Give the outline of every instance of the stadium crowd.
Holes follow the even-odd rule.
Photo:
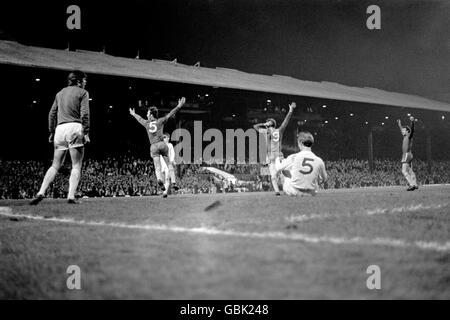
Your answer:
[[[87,159],[83,165],[83,171],[78,190],[80,196],[98,197],[143,196],[158,194],[152,160],[145,160],[129,157],[121,158],[110,158],[99,160]],[[270,190],[270,183],[267,175],[261,175],[261,165],[247,164],[240,165],[232,164],[182,164],[177,166],[178,184],[181,189],[177,192],[182,194],[193,193],[237,192]],[[352,159],[325,162],[329,178],[323,187],[327,189],[340,188],[354,188],[370,186],[382,186],[405,185],[405,180],[402,175],[399,160],[376,160],[374,174],[370,174],[367,161]],[[0,160],[0,199],[17,199],[32,198],[39,188],[47,166],[45,162],[33,160]],[[414,160],[413,165],[420,184],[450,183],[450,161],[434,161],[432,165],[432,173],[428,174],[426,161]],[[61,169],[59,174],[49,189],[47,196],[55,198],[63,198],[67,196],[67,183],[70,173],[70,163]],[[232,174],[240,180],[249,181],[243,186],[236,186],[224,179],[207,173],[202,169],[206,166],[212,166]]]

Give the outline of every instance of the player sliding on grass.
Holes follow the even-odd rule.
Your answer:
[[[307,132],[299,132],[297,139],[300,152],[293,154],[281,161],[279,157],[276,158],[275,163],[275,167],[277,171],[282,171],[284,177],[283,190],[285,194],[293,196],[302,195],[310,195],[315,196],[317,192],[319,182],[325,182],[327,179],[327,174],[323,160],[315,155],[311,150],[311,148],[314,143],[314,139],[311,133]]]
[[[89,135],[89,126],[90,122],[89,107],[89,93],[84,89],[86,84],[86,75],[82,72],[76,71],[70,73],[68,77],[68,86],[57,93],[49,114],[49,129],[50,133],[49,142],[54,144],[54,154],[52,166],[47,170],[40,189],[36,197],[29,203],[34,206],[44,199],[47,188],[53,181],[63,163],[68,150],[72,161],[72,168],[69,180],[68,203],[74,204],[78,202],[75,199],[75,194],[81,175],[82,162],[84,153],[84,144],[90,142]]]
[[[401,120],[397,120],[398,125],[403,136],[402,149],[402,172],[407,181],[409,186],[406,191],[413,191],[419,188],[418,187],[415,174],[412,169],[412,163],[413,157],[412,152],[412,148],[414,129],[414,123],[415,119],[411,115],[410,120],[410,126],[402,126]]]
[[[266,134],[267,149],[267,160],[266,160],[269,164],[269,170],[271,177],[271,181],[276,195],[279,197],[280,193],[278,185],[279,175],[275,169],[275,158],[282,156],[281,150],[282,140],[282,136],[285,129],[286,128],[295,108],[297,103],[293,102],[289,106],[289,111],[280,127],[276,129],[276,122],[274,119],[270,118],[264,123],[254,125],[254,129],[261,133]]]
[[[168,167],[171,176],[174,175],[174,169],[172,163],[169,159],[169,150],[167,145],[164,141],[163,131],[164,125],[185,103],[185,99],[183,96],[178,102],[177,106],[166,115],[164,117],[158,118],[158,109],[154,106],[149,107],[147,114],[147,120],[144,119],[137,114],[136,114],[134,109],[130,108],[129,112],[140,124],[146,128],[150,144],[150,154],[154,162],[157,181],[160,188],[165,192],[167,191],[161,176],[161,169],[160,156],[163,156]],[[172,180],[172,187],[176,190],[178,190],[178,186]]]

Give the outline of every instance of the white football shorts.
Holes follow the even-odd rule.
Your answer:
[[[84,147],[84,136],[82,132],[82,127],[81,123],[70,122],[68,123],[64,123],[57,126],[55,132],[54,141],[54,145],[56,149],[61,150],[67,150],[70,148]]]
[[[283,190],[284,191],[286,195],[293,196],[304,196],[308,195],[311,196],[315,196],[317,192],[313,189],[299,189],[294,186],[291,179],[287,177],[284,177]]]

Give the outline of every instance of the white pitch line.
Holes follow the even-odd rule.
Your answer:
[[[332,218],[336,219],[341,218],[346,218],[366,216],[370,216],[384,214],[390,214],[401,213],[414,212],[422,210],[427,210],[440,209],[450,205],[447,203],[443,204],[433,205],[426,205],[420,204],[401,207],[396,207],[391,209],[387,208],[377,208],[361,212],[340,214],[322,213],[304,214],[300,215],[290,216],[286,218],[289,222],[303,222],[311,220]]]
[[[271,239],[300,241],[310,243],[347,244],[381,245],[386,246],[404,248],[417,248],[425,250],[437,251],[441,252],[450,251],[450,242],[443,243],[420,241],[408,242],[402,239],[382,238],[377,237],[373,239],[358,237],[347,238],[341,237],[317,236],[299,233],[267,232],[247,232],[232,230],[223,230],[205,227],[190,228],[184,227],[155,224],[148,224],[144,225],[134,224],[114,223],[101,221],[96,221],[76,220],[69,218],[46,217],[34,215],[22,214],[14,214],[11,208],[7,207],[0,207],[0,216],[53,222],[87,226],[93,226],[112,227],[116,228],[174,232],[175,233],[184,233],[212,235],[264,239]]]

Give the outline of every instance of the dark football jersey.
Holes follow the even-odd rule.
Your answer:
[[[167,121],[167,117],[163,117],[158,119],[147,120],[143,118],[136,114],[135,117],[139,122],[139,123],[145,127],[147,132],[150,143],[150,144],[154,144],[158,142],[163,141],[163,133],[164,125]]]
[[[145,124],[144,125],[146,128],[150,143],[151,144],[157,143],[158,142],[163,141],[163,132],[165,121],[166,123],[165,118],[158,118],[160,119],[152,120],[147,120]]]

